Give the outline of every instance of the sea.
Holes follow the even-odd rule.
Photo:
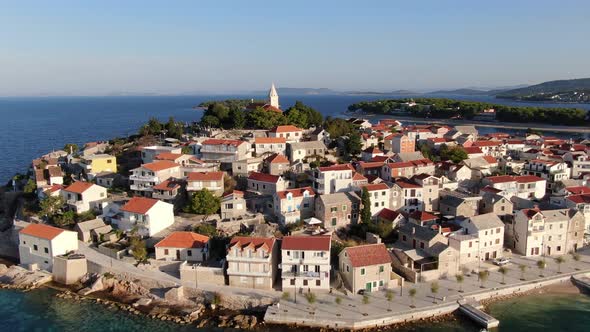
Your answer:
[[[62,149],[65,144],[70,143],[82,144],[89,141],[106,140],[136,133],[141,125],[151,117],[165,121],[171,116],[178,120],[186,122],[198,121],[204,111],[192,107],[204,101],[234,98],[245,98],[264,99],[262,95],[206,95],[184,96],[117,96],[93,97],[0,97],[0,184],[5,184],[16,172],[25,173],[33,158],[58,149]],[[280,98],[282,108],[286,109],[299,100],[321,112],[326,117],[344,117],[348,106],[353,103],[388,98],[398,98],[419,97],[410,95],[287,95]],[[487,96],[435,95],[441,97],[524,106],[539,106],[539,103],[526,103],[497,99]],[[590,109],[590,104],[542,104],[553,107],[575,107]],[[480,133],[495,132],[495,128],[481,128]],[[502,129],[503,132],[514,133],[518,131]],[[374,121],[380,117],[371,117]]]
[[[88,301],[77,303],[70,300],[55,297],[55,291],[50,289],[40,289],[28,292],[9,290],[0,290],[0,331],[23,332],[33,331],[42,332],[109,332],[122,331],[131,332],[135,331],[164,332],[168,331],[183,332],[195,331],[210,332],[225,332],[238,330],[218,328],[205,328],[199,329],[193,326],[179,325],[170,322],[156,321]],[[490,314],[500,320],[500,326],[493,331],[508,332],[530,331],[573,332],[588,332],[590,324],[590,296],[582,294],[538,294],[497,302],[489,307]],[[482,329],[458,313],[456,318],[434,323],[424,322],[414,323],[400,327],[385,329],[381,331],[412,332],[478,332]],[[254,330],[257,332],[297,332],[297,328],[277,327],[263,327]]]
[[[89,141],[106,140],[133,134],[152,116],[164,121],[170,117],[186,122],[199,121],[203,111],[192,107],[204,101],[232,98],[264,98],[264,96],[224,95],[192,96],[120,96],[98,97],[0,97],[0,183],[5,183],[16,173],[25,173],[32,159],[53,150],[60,149],[67,143],[82,144]],[[110,309],[91,303],[78,304],[54,297],[51,290],[45,289],[26,293],[7,290],[0,290],[0,331],[179,331],[196,331],[193,327],[175,325],[171,323],[148,320]],[[501,320],[500,331],[529,331],[533,330],[554,331],[590,331],[590,298],[584,295],[539,295],[519,298],[491,305],[491,314]],[[298,100],[317,109],[325,116],[344,117],[348,106],[353,103],[388,98],[418,97],[405,95],[303,95],[281,97],[282,108],[286,109]],[[481,331],[468,320],[460,319],[433,324],[424,322],[395,330],[399,331]],[[485,96],[449,96],[441,97],[524,106],[539,106],[539,103],[523,103],[497,99]],[[590,104],[542,104],[551,107],[577,107],[590,110]],[[277,332],[286,331],[285,327],[259,331]],[[480,133],[495,132],[494,128],[480,128]],[[228,331],[221,329],[205,329],[204,331]],[[498,131],[511,132],[504,128]]]

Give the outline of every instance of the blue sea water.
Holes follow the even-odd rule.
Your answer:
[[[171,116],[178,120],[189,122],[199,120],[202,114],[202,110],[193,110],[193,106],[208,100],[221,100],[229,98],[250,98],[261,99],[265,96],[216,95],[214,96],[132,96],[110,97],[10,97],[0,98],[0,183],[5,183],[15,173],[25,171],[32,159],[56,149],[60,149],[67,143],[82,144],[89,141],[109,139],[134,133],[152,116],[164,121]],[[280,98],[283,110],[293,105],[297,99],[319,110],[324,116],[342,116],[349,105],[356,102],[389,98],[399,98],[412,96],[356,95],[303,95],[299,96],[287,95]],[[540,105],[532,103],[519,103],[482,96],[444,96],[460,99],[522,105]],[[579,107],[590,109],[590,104],[581,105],[575,104],[549,104],[556,107]]]

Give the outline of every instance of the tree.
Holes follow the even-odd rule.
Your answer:
[[[184,125],[180,122],[176,122],[173,117],[169,117],[169,119],[165,126],[165,128],[168,137],[179,139],[182,137]]]
[[[439,152],[441,159],[446,160],[450,160],[454,163],[458,163],[466,159],[468,159],[468,154],[463,148],[456,146],[450,149],[445,145],[444,144],[440,147]]]
[[[368,295],[364,294],[362,297],[362,303],[366,305],[370,303],[370,299]]]
[[[131,238],[130,245],[130,249],[135,260],[137,265],[147,262],[147,251],[145,242],[141,240],[138,236],[132,236]]]
[[[287,124],[287,120],[283,114],[278,112],[270,111],[264,109],[259,107],[248,113],[247,118],[247,124],[252,128],[266,129],[270,129],[279,125]]]
[[[291,110],[287,112],[287,119],[288,123],[298,127],[301,128],[308,128],[308,123],[307,116],[303,113],[301,112],[297,109],[289,109]]]
[[[361,214],[361,222],[365,224],[370,225],[371,223],[371,202],[370,195],[367,188],[363,187],[362,191],[361,200],[362,205]]]
[[[388,311],[391,311],[391,302],[393,301],[394,297],[395,296],[393,291],[391,290],[387,290],[385,296],[389,304],[387,305],[389,306]]]
[[[57,212],[61,209],[65,202],[61,196],[48,196],[43,199],[39,202],[40,210],[40,216],[44,216],[48,219],[52,218]]]
[[[572,252],[572,258],[575,262],[579,262],[581,259],[581,258],[580,254],[576,253],[577,252]],[[575,267],[575,270],[577,271],[580,269],[577,267]]]
[[[540,273],[539,275],[540,277],[544,277],[543,272],[546,266],[546,261],[543,259],[539,260],[538,260],[536,264],[538,269],[539,269]]]
[[[194,150],[193,149],[190,145],[186,145],[181,148],[181,153],[184,154],[193,154]]]
[[[212,194],[207,188],[201,190],[194,193],[191,199],[188,204],[185,208],[185,212],[190,213],[199,214],[204,216],[203,220],[207,220],[209,216],[217,212],[220,208],[220,198]]]
[[[79,150],[79,148],[77,144],[71,143],[67,143],[69,144],[65,144],[65,147],[64,145],[63,150],[67,152],[69,154],[76,154]]]
[[[203,127],[210,128],[216,128],[220,127],[220,122],[218,118],[210,115],[204,115],[201,119],[201,121],[200,122]]]
[[[524,277],[525,272],[528,267],[528,266],[524,264],[520,264],[519,267],[519,268],[521,272],[521,276],[520,280],[523,281],[525,280],[525,275]]]
[[[360,134],[358,132],[354,132],[352,133],[351,133],[348,140],[346,144],[346,151],[347,155],[351,158],[356,156],[360,154],[362,150],[362,142]]]
[[[316,301],[317,299],[315,294],[313,293],[309,292],[305,294],[305,297],[307,301],[310,305],[313,305]]]
[[[463,281],[464,283],[464,275],[462,274],[458,274],[454,277],[456,277],[456,280],[459,285],[459,292],[461,293],[463,292],[462,285]]]
[[[239,109],[231,109],[230,112],[230,118],[232,122],[232,128],[237,129],[241,129],[245,127],[246,123],[246,117],[243,111]]]
[[[223,183],[224,185],[224,193],[229,193],[233,191],[237,184],[236,180],[233,177],[226,175],[225,174]]]
[[[439,287],[438,283],[436,282],[432,282],[430,286],[431,292],[433,296],[433,303],[436,303],[436,294],[438,293]]]
[[[500,272],[502,275],[502,280],[501,284],[505,284],[505,275],[507,274],[508,270],[508,268],[504,266],[500,266],[502,267],[499,267],[498,272]]]
[[[34,193],[37,188],[35,181],[31,180],[33,179],[28,179],[23,189],[24,193],[29,194]]]
[[[53,216],[52,221],[56,226],[62,227],[66,227],[75,224],[75,221],[76,215],[74,211],[67,211],[61,214],[57,214]]]
[[[565,261],[565,257],[563,256],[559,256],[555,258],[555,261],[558,266],[558,273],[561,273],[561,263],[562,265]]]
[[[417,290],[414,288],[413,288],[409,290],[409,295],[411,298],[411,306],[409,307],[415,308],[415,297],[417,293]]]
[[[282,300],[286,301],[290,300],[290,293],[286,291],[284,292],[283,292],[281,297],[282,299]]]
[[[489,274],[489,271],[485,270],[483,270],[478,272],[478,276],[480,281],[480,288],[485,288],[485,282],[488,278]]]
[[[213,237],[217,236],[218,233],[216,228],[214,225],[207,223],[202,223],[195,226],[194,225],[193,231],[202,235],[205,235],[209,237]]]
[[[336,304],[339,305],[342,303],[342,298],[340,296],[336,296],[335,301]]]
[[[148,129],[150,134],[152,135],[156,135],[160,133],[161,132],[163,128],[162,124],[157,118],[153,117],[152,117],[148,120],[147,127]]]

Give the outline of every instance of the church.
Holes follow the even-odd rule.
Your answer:
[[[256,103],[252,102],[251,104],[247,106],[246,110],[253,110],[259,107],[261,107],[266,110],[280,113],[284,112],[280,109],[279,98],[276,88],[273,82],[268,93],[268,98],[266,103]]]

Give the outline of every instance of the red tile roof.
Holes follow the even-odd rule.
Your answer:
[[[285,190],[283,191],[279,191],[275,194],[281,199],[285,199],[287,196],[287,194],[291,193],[293,197],[302,197],[306,191],[307,191],[310,196],[315,196],[315,193],[312,187],[304,187],[302,188],[298,188]]]
[[[324,236],[288,236],[283,238],[281,250],[306,250],[325,251],[329,251],[331,246],[331,236]]]
[[[156,244],[155,243],[155,247],[180,248],[204,248],[209,240],[209,237],[196,233],[192,232],[182,231],[178,231],[172,233]]]
[[[390,209],[388,208],[384,208],[376,215],[379,215],[377,216],[386,220],[391,221],[395,220],[401,213]]]
[[[255,144],[268,144],[272,143],[276,144],[281,143],[286,143],[286,138],[282,137],[256,137],[254,141]]]
[[[526,183],[542,181],[545,180],[537,176],[531,175],[525,175],[521,176],[516,176],[514,177],[517,183]]]
[[[585,186],[574,186],[570,187],[566,187],[565,189],[574,195],[585,194],[590,194],[590,188]]]
[[[247,142],[243,141],[237,140],[215,139],[207,139],[200,144],[205,145],[225,145],[238,146]]]
[[[282,126],[278,126],[272,129],[271,132],[277,133],[294,132],[302,131],[302,129],[292,125],[284,125]]]
[[[380,161],[374,162],[359,162],[359,164],[358,164],[362,169],[377,168],[381,168],[384,164],[384,162],[378,162]]]
[[[273,175],[269,174],[256,172],[253,172],[249,175],[248,180],[251,180],[263,182],[276,183],[280,180],[280,176]]]
[[[376,147],[372,146],[374,147],[370,147],[362,151],[366,153],[377,154],[384,153],[381,150]]]
[[[166,160],[173,161],[183,156],[183,154],[174,153],[164,152],[165,153],[161,153],[155,156],[155,159],[160,160]]]
[[[488,147],[499,146],[503,143],[501,141],[491,140],[479,140],[474,142],[473,141],[473,146],[478,147]]]
[[[399,180],[395,182],[395,184],[402,188],[408,189],[415,188],[422,188],[421,186],[413,183],[402,180]]]
[[[415,212],[411,213],[409,217],[416,220],[423,222],[425,221],[438,220],[438,217],[434,215],[424,211],[413,211]]]
[[[369,184],[362,186],[362,188],[366,188],[368,191],[381,190],[387,190],[390,188],[384,183],[380,183],[376,184]]]
[[[362,267],[366,266],[386,264],[390,264],[392,260],[390,254],[384,244],[372,244],[352,247],[344,248],[345,252],[351,263],[352,267]]]
[[[172,180],[168,179],[152,187],[156,190],[173,191],[172,190],[180,188],[180,184],[176,180]]]
[[[266,161],[272,164],[282,163],[285,164],[289,164],[289,161],[284,155],[280,154],[274,154],[266,158]]]
[[[368,180],[368,178],[357,172],[356,171],[353,175],[352,180],[355,181],[361,181]]]
[[[483,156],[483,159],[490,164],[493,164],[498,163],[497,159],[495,157],[489,156]]]
[[[140,214],[146,214],[155,204],[159,202],[158,200],[150,198],[142,197],[134,197],[126,203],[121,209],[123,211]]]
[[[337,164],[335,165],[327,166],[323,167],[319,167],[319,169],[321,172],[330,171],[343,171],[354,170],[354,168],[349,164]]]
[[[528,219],[530,219],[532,218],[539,213],[543,214],[542,213],[538,208],[534,208],[530,209],[525,209],[521,210]]]
[[[269,238],[261,237],[236,236],[231,239],[230,243],[228,248],[234,248],[232,247],[237,246],[242,250],[249,247],[254,247],[252,248],[257,249],[261,247],[266,246],[267,251],[271,251],[276,241],[275,237],[267,237]]]
[[[232,195],[240,196],[244,196],[244,192],[239,190],[234,190],[231,192],[229,192],[223,195],[225,196],[222,197],[226,197]]]
[[[190,181],[222,181],[226,172],[218,171],[216,172],[191,172],[187,174],[187,180]]]
[[[590,203],[590,195],[586,194],[581,194],[579,195],[573,195],[566,197],[566,199],[572,201],[572,202],[577,204],[586,203]]]
[[[51,240],[58,236],[60,234],[66,230],[62,229],[43,224],[29,224],[28,226],[22,229],[19,233],[20,234],[30,235],[31,236],[44,239]]]
[[[159,171],[176,167],[180,167],[180,165],[175,163],[168,160],[161,160],[159,161],[155,161],[151,163],[143,164],[142,167],[154,172],[158,172]]]
[[[77,181],[62,190],[66,191],[81,194],[93,186],[95,184],[88,182],[81,181]]]
[[[481,154],[484,152],[478,147],[473,146],[469,147],[463,147],[463,150],[465,150],[467,154]]]
[[[499,176],[494,176],[486,177],[485,179],[495,184],[498,183],[503,183],[516,181],[515,180],[513,176],[505,175],[501,175]]]

